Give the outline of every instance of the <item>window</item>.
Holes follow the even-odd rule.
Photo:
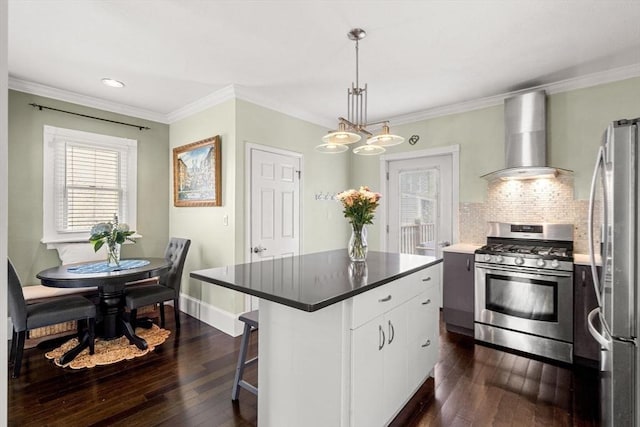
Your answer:
[[[67,129],[44,126],[43,239],[44,243],[87,241],[92,226],[97,223],[112,220],[115,213],[121,222],[126,222],[132,229],[136,229],[136,207],[137,141],[128,139]]]

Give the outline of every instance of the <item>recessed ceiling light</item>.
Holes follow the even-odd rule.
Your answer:
[[[122,88],[126,85],[122,82],[114,79],[108,78],[103,78],[102,81],[103,84],[110,87],[118,88]]]

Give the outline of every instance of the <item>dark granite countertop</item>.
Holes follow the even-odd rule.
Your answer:
[[[341,249],[286,258],[194,271],[190,273],[190,277],[206,282],[221,286],[301,310],[312,312],[349,298],[443,261],[436,257],[369,251],[366,263],[352,263],[349,259],[346,250]]]

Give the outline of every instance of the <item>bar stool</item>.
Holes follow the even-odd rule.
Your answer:
[[[239,320],[245,323],[241,344],[241,345],[232,392],[232,400],[237,402],[239,393],[241,387],[257,396],[258,392],[258,388],[242,379],[246,367],[258,361],[258,356],[250,360],[246,360],[249,341],[252,330],[257,330],[259,325],[258,318],[259,310],[255,310],[244,314],[239,317]]]

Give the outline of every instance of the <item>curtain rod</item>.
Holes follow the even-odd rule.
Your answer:
[[[102,118],[83,114],[64,110],[32,103],[29,104],[29,105],[39,109],[41,111],[45,109],[64,113],[83,117],[122,125],[138,128],[140,131],[144,130],[148,130],[151,128],[144,126],[138,125],[116,121]]]

